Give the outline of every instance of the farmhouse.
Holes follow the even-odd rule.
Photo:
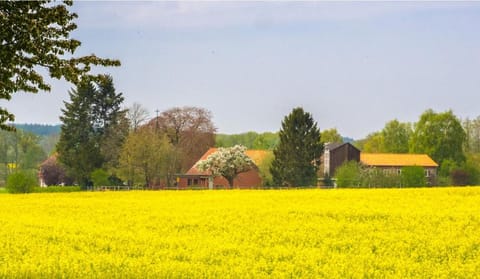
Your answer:
[[[228,181],[224,178],[220,176],[214,177],[208,172],[202,172],[196,168],[197,161],[184,175],[179,175],[177,180],[179,188],[193,187],[206,188],[228,188]],[[265,158],[271,153],[271,151],[261,150],[248,150],[244,153],[253,160],[256,166],[248,172],[240,173],[234,180],[233,186],[236,188],[251,188],[260,187],[262,184],[262,180],[257,166],[262,163]],[[217,151],[217,148],[210,148],[199,160],[199,161],[207,159],[208,156]]]
[[[438,164],[431,159],[427,154],[396,154],[374,153],[364,153],[349,143],[329,143],[325,145],[323,160],[322,159],[324,174],[334,178],[336,169],[345,162],[353,160],[361,163],[367,167],[382,169],[384,172],[394,174],[400,174],[403,167],[412,166],[419,166],[424,168],[427,180],[431,183],[436,180]]]

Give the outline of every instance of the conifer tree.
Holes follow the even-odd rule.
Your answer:
[[[274,184],[280,186],[307,186],[316,184],[316,174],[318,167],[316,163],[322,153],[323,149],[320,139],[320,132],[310,113],[304,112],[303,108],[295,108],[289,115],[285,117],[282,123],[282,128],[279,133],[280,142],[274,150],[275,157],[272,163],[271,172]]]
[[[118,162],[120,147],[125,139],[128,129],[128,124],[123,124],[125,120],[125,111],[121,110],[120,106],[123,101],[123,97],[121,93],[116,94],[113,84],[112,77],[104,76],[98,81],[96,85],[92,82],[84,82],[69,92],[71,101],[70,103],[65,102],[65,109],[62,110],[63,116],[59,117],[63,124],[61,130],[60,139],[57,145],[57,150],[59,155],[58,159],[63,164],[66,169],[68,174],[74,178],[79,185],[86,186],[90,184],[90,175],[94,169],[112,167],[111,161]]]
[[[97,84],[98,87],[96,100],[93,107],[94,121],[94,126],[98,139],[99,144],[104,161],[103,168],[111,170],[118,167],[121,148],[127,137],[130,125],[127,116],[127,110],[121,108],[124,98],[121,93],[117,93],[114,87],[113,80],[111,76],[106,75],[101,77],[100,81]]]
[[[59,117],[63,124],[61,130],[60,138],[57,144],[57,150],[59,154],[58,160],[65,166],[67,173],[75,179],[77,183],[84,186],[88,185],[90,173],[95,169],[100,167],[103,160],[100,156],[99,147],[95,143],[93,124],[93,115],[91,112],[91,107],[93,103],[96,90],[92,82],[85,82],[69,92],[71,103],[65,102],[65,109],[62,109],[63,116]]]

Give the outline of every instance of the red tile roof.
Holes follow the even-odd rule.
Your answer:
[[[244,153],[248,156],[253,160],[256,165],[260,164],[271,151],[263,150],[248,150]],[[191,175],[209,175],[209,173],[207,172],[202,172],[197,169],[196,164],[189,169],[186,174]],[[211,148],[205,152],[199,160],[200,161],[204,160],[208,158],[208,156],[217,151],[217,148]]]

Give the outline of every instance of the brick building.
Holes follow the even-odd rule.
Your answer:
[[[209,172],[202,172],[196,168],[196,162],[186,173],[178,176],[178,187],[181,188],[193,187],[200,188],[228,188],[228,181],[224,178],[220,176],[213,178]],[[248,150],[244,153],[254,161],[255,165],[250,171],[238,174],[238,176],[234,179],[233,188],[254,188],[262,186],[262,180],[257,165],[261,164],[261,163],[271,151],[261,150]],[[214,148],[210,148],[200,159],[199,161],[204,160],[218,149]]]

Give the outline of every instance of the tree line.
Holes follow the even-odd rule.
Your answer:
[[[438,174],[435,181],[425,179],[425,173],[422,167],[403,167],[400,173],[386,173],[381,170],[362,167],[361,163],[349,162],[339,168],[336,176],[338,185],[342,187],[395,187],[437,185],[477,185],[480,181],[480,116],[476,119],[471,119],[460,120],[452,111],[438,112],[429,109],[420,115],[418,122],[414,123],[402,123],[395,119],[386,123],[384,128],[380,131],[369,134],[365,139],[352,142],[355,146],[364,152],[375,153],[407,153],[426,154],[439,164]],[[307,119],[300,119],[300,115],[294,118],[297,108],[291,114],[285,118],[275,144],[272,148],[275,156],[270,166],[260,168],[261,175],[265,177],[272,177],[270,185],[307,185],[309,180],[311,186],[316,182],[315,177],[322,177],[323,173],[316,167],[318,173],[314,176],[310,167],[320,157],[319,152],[314,148],[321,148],[296,136],[305,137],[306,133],[301,127],[307,123]],[[340,135],[337,130],[333,128],[322,131],[319,135],[314,137],[320,145],[329,142],[343,142],[345,138]],[[226,138],[236,144],[247,139],[250,143],[254,142],[258,134],[252,132],[224,138],[222,144]],[[300,147],[299,141],[317,156],[305,155],[307,159],[300,160],[300,153],[309,153]],[[329,183],[329,177],[325,177],[325,182]],[[284,163],[278,166],[279,160]]]
[[[40,124],[14,124],[15,129],[20,129],[26,132],[30,132],[36,135],[41,136],[50,136],[57,135],[59,134],[61,129],[61,125],[57,124],[56,125]]]
[[[124,94],[116,92],[111,76],[103,76],[97,81],[88,81],[78,86],[70,91],[70,102],[66,102],[60,118],[62,122],[60,137],[57,145],[58,167],[64,170],[65,175],[55,177],[70,177],[78,184],[85,188],[92,186],[103,186],[125,184],[152,188],[160,186],[171,186],[175,184],[177,175],[188,170],[203,153],[214,144],[214,135],[216,130],[211,120],[212,116],[210,112],[202,108],[192,107],[174,108],[161,112],[158,116],[150,118],[146,109],[137,103],[126,109],[122,108]],[[49,183],[57,184],[63,182],[54,180]]]
[[[40,137],[32,133],[19,130],[16,132],[12,132],[0,130],[0,185],[5,185],[9,174],[19,170],[22,170],[31,174],[31,176],[36,176],[38,168],[38,164],[47,157],[47,154],[40,144]]]
[[[403,123],[395,119],[387,122],[382,130],[369,134],[365,139],[354,142],[354,145],[364,152],[375,153],[419,153],[428,154],[433,160],[439,164],[439,171],[437,184],[442,185],[477,185],[480,181],[480,136],[480,117],[473,120],[468,119],[462,120],[458,117],[450,110],[443,112],[435,112],[430,108],[420,115],[419,120],[415,123]]]
[[[74,54],[82,42],[71,38],[71,34],[78,26],[73,22],[78,16],[69,10],[72,1],[56,2],[48,1],[0,2],[0,99],[10,100],[13,94],[20,92],[50,91],[51,87],[44,77],[67,80],[75,86],[70,93],[70,103],[66,102],[63,110],[61,134],[56,148],[59,166],[65,171],[64,178],[69,177],[85,187],[97,183],[117,183],[122,180],[130,184],[156,185],[162,181],[169,185],[174,183],[175,174],[185,171],[209,147],[214,145],[216,129],[211,121],[211,113],[201,108],[188,107],[171,109],[148,121],[140,105],[126,110],[122,108],[123,96],[115,91],[112,77],[91,73],[92,66],[120,66],[120,61],[91,55],[78,57]],[[366,139],[354,143],[364,152],[427,153],[440,165],[440,184],[476,184],[480,182],[480,118],[461,121],[450,111],[439,113],[427,109],[416,124],[402,123],[396,120],[387,123],[382,131],[370,134]],[[317,170],[316,162],[324,142],[339,142],[344,140],[334,128],[320,133],[309,113],[298,107],[283,120],[280,133],[266,133],[261,135],[245,134],[245,140],[247,147],[271,149],[275,156],[270,167],[273,183],[280,185],[301,185],[314,182]],[[14,169],[31,169],[32,162],[41,157],[34,138],[21,132],[14,135],[2,132],[0,140],[4,176]],[[0,107],[0,130],[14,130],[13,125],[6,125],[16,119],[6,108]],[[217,146],[231,145],[227,138],[218,135]],[[304,140],[297,138],[298,133]]]
[[[98,82],[89,82],[70,91],[71,102],[66,102],[63,110],[61,136],[56,148],[56,156],[42,163],[41,170],[49,185],[77,183],[83,186],[124,184],[150,187],[175,185],[176,176],[187,171],[209,147],[220,144],[227,145],[225,140],[219,142],[215,135],[216,129],[211,120],[211,113],[204,109],[195,107],[173,108],[160,113],[157,117],[150,118],[148,112],[140,104],[134,104],[128,109],[122,108],[123,95],[115,91],[112,77],[104,76]],[[366,139],[354,142],[363,152],[386,153],[426,153],[440,164],[438,184],[472,185],[478,182],[480,118],[462,121],[450,111],[439,113],[427,109],[416,124],[402,123],[397,120],[388,121],[381,131],[370,134]],[[235,139],[248,138],[250,143],[267,142],[259,139],[270,137],[275,144],[266,148],[258,144],[259,149],[269,149],[273,151],[273,156],[257,167],[266,186],[296,186],[315,185],[317,177],[323,177],[317,166],[325,142],[340,142],[344,139],[335,128],[320,132],[310,114],[297,107],[283,120],[281,130],[277,133],[260,134],[252,132],[233,136],[223,135],[224,139],[230,139],[231,144],[236,145]],[[0,134],[0,142],[4,156],[1,173],[4,180],[13,167],[33,171],[38,166],[38,162],[45,159],[46,153],[38,146],[39,137],[20,130],[15,133],[4,131]],[[359,166],[345,165],[347,174],[339,179],[339,184],[367,187],[374,186],[395,187],[402,185],[425,185],[421,170],[416,171],[417,180],[408,180],[407,173],[416,173],[412,170],[403,170],[403,177],[370,170],[361,171]]]

